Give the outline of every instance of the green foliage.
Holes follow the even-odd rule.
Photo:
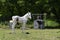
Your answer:
[[[32,14],[34,13],[35,15],[36,13],[40,13],[40,14],[46,13],[47,15],[46,16],[47,16],[46,18],[51,20],[54,19],[56,22],[55,23],[57,22],[60,23],[60,11],[59,10],[60,10],[60,1],[59,0],[0,0],[0,21],[7,21],[10,20],[13,15],[19,15],[19,16],[23,16],[25,13],[27,13],[29,10]],[[51,25],[51,23],[49,23],[50,21],[48,21],[48,25]],[[54,15],[54,17],[51,14],[53,14]],[[54,23],[54,22],[53,22]],[[54,25],[55,25],[55,24]]]
[[[9,24],[6,20],[5,22],[0,22],[0,28],[5,28],[3,29],[9,28]]]
[[[52,20],[46,20],[45,23],[46,29],[48,27],[53,28],[57,27],[57,29],[59,25],[56,21]]]
[[[33,0],[35,1],[31,0],[1,0],[2,4],[0,3],[2,5],[3,5],[2,9],[1,9],[4,17],[4,15],[7,16],[4,14],[8,14],[6,15],[10,14],[9,17],[13,15],[24,15],[26,12],[31,11],[33,13],[42,13],[47,12],[47,13],[49,17],[50,10],[52,13],[53,11],[51,11],[53,9],[54,10],[53,8],[55,8],[55,9],[58,13],[59,9],[59,5],[56,5],[60,3],[59,2],[60,1],[56,0],[57,1],[56,3],[55,0]],[[3,1],[4,1],[4,2],[3,3]],[[52,9],[51,9],[51,8],[52,8]]]

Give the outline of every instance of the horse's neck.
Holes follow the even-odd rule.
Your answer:
[[[27,18],[28,18],[28,14],[26,14],[22,17]]]

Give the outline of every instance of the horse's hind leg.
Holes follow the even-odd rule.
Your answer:
[[[15,31],[15,28],[14,30],[16,23],[17,22],[13,22],[12,27],[12,33],[16,32]]]

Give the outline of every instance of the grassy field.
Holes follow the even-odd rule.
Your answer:
[[[37,30],[33,29],[25,30],[25,32],[29,32],[31,34],[21,33],[23,32],[19,29],[16,29],[15,32],[15,34],[11,34],[10,35],[11,31],[10,29],[1,29],[0,27],[0,40],[60,40],[60,29],[46,29],[40,30],[42,29],[38,30],[40,29]]]

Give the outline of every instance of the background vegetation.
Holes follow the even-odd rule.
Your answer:
[[[23,16],[24,14],[27,13],[29,10],[32,14],[36,14],[37,13],[37,14],[43,14],[46,13],[47,15],[46,15],[46,19],[47,19],[45,23],[46,25],[45,26],[49,26],[49,27],[52,27],[53,26],[53,27],[57,27],[58,26],[58,28],[60,28],[60,0],[0,0],[0,24],[2,24],[3,25],[4,24],[5,25],[9,24],[6,21],[8,21],[11,20],[11,18],[13,15],[19,15],[19,16]],[[4,22],[3,24],[2,22]],[[0,27],[2,27],[1,25]],[[5,24],[6,23],[6,24]]]

